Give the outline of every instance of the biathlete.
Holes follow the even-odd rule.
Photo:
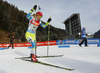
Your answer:
[[[85,27],[83,27],[81,34],[82,41],[79,43],[80,48],[81,46],[85,41],[85,47],[89,47],[87,45],[87,38],[86,37],[87,35]]]
[[[37,12],[35,13],[37,14],[33,13],[35,14],[31,14],[35,11],[36,11],[37,7],[37,5],[34,5],[33,9],[30,9],[32,10],[28,13],[26,17],[29,19],[29,25],[27,30],[25,36],[28,42],[31,43],[32,47],[30,55],[31,59],[31,60],[35,62],[36,61],[37,61],[39,60],[35,58],[37,57],[34,55],[34,49],[36,49],[36,30],[40,24],[43,28],[46,28],[49,24],[51,20],[51,18],[49,18],[45,24],[42,22],[40,22],[40,20],[43,16],[42,12]]]

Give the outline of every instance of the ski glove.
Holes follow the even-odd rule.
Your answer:
[[[50,18],[46,21],[50,23],[51,20],[52,22],[51,18]]]
[[[35,11],[37,9],[37,5],[34,5],[33,9],[34,8]]]

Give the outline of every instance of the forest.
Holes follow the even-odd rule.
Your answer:
[[[27,13],[23,12],[25,11],[20,10],[14,5],[8,3],[8,2],[1,0],[0,1],[0,43],[4,42],[5,43],[9,42],[8,38],[9,40],[12,34],[13,35],[14,35],[16,40],[20,40],[22,42],[27,42],[25,38],[25,34],[28,27],[28,22],[29,22],[27,18],[26,17]],[[50,33],[49,38],[50,42],[52,40],[62,40],[66,38],[66,30],[54,27],[54,25],[53,27],[51,23],[50,25]],[[48,26],[47,28],[43,28],[40,26],[39,26],[36,33],[37,35],[36,34],[37,41],[48,41]],[[19,41],[16,41],[17,44]]]

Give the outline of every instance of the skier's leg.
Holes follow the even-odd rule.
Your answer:
[[[84,40],[83,38],[81,42],[79,45],[80,46],[83,44]]]
[[[31,34],[33,42],[32,43],[32,49],[35,50],[35,55],[32,56],[32,61],[38,61],[38,59],[36,59],[37,55],[36,54],[36,36],[35,35],[37,34],[33,33],[35,34]]]
[[[35,49],[36,43],[35,42],[36,41],[32,42],[32,46],[31,53],[31,60],[33,61],[37,61],[39,60],[35,58],[38,56],[34,55],[34,51],[36,48]]]
[[[35,45],[35,41],[30,37],[28,38],[28,42],[32,45],[31,54],[34,54]]]
[[[85,46],[87,46],[87,39],[85,37]]]
[[[32,39],[34,41],[33,45],[34,44],[35,56],[36,54],[36,33],[32,34],[31,33]]]
[[[30,56],[30,58],[33,54],[34,55],[35,44],[35,40],[34,42],[33,40],[30,36],[30,38],[28,38],[28,42],[32,45]]]
[[[14,49],[14,45],[12,41],[12,49]]]
[[[10,44],[7,48],[9,49],[10,45],[11,47],[11,42]]]
[[[34,61],[39,61],[35,58],[34,54],[34,50],[36,45],[35,40],[35,34],[34,34],[27,32],[26,33],[26,39],[27,39],[30,44],[31,42],[32,47],[30,57],[31,55],[31,60]]]
[[[33,41],[31,37],[32,37],[31,33],[27,32],[26,33],[25,37],[30,44],[32,44]],[[31,49],[31,54],[29,55],[34,54],[34,49]]]
[[[31,60],[33,61],[37,61],[39,60],[35,58],[38,56],[34,55],[34,51],[36,44],[34,40],[31,44],[32,45],[31,54]]]

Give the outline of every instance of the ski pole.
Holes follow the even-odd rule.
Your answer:
[[[47,52],[47,57],[49,54],[49,47],[50,35],[50,23],[48,26],[48,41]],[[51,19],[51,16],[50,17]]]
[[[35,29],[36,27],[36,9],[35,11]],[[36,51],[36,39],[35,42],[35,56],[37,54]],[[35,40],[36,38],[36,31],[35,33]],[[38,5],[37,2],[36,5]]]
[[[41,11],[40,5],[39,7],[37,2],[36,4],[38,7],[38,13],[39,11],[40,9]],[[37,49],[36,44],[35,46],[35,56],[37,53],[36,47]],[[35,21],[36,19],[36,9],[35,11]],[[35,37],[36,39],[36,31],[35,33]],[[35,28],[36,26],[36,21],[35,23]],[[35,45],[36,43],[37,41],[35,40]]]
[[[38,6],[38,13],[41,9],[40,6]]]

